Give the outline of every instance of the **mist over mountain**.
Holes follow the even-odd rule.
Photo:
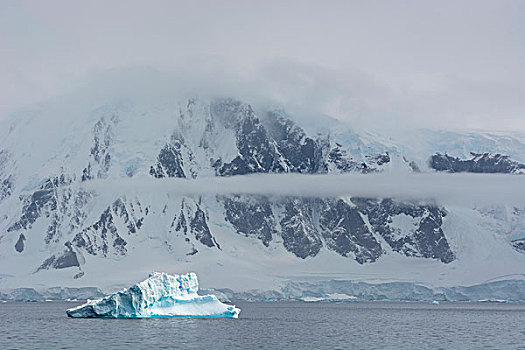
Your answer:
[[[362,1],[358,0],[197,0],[0,1],[0,349],[66,348],[297,349],[363,348],[367,349],[524,348],[525,328],[525,0]]]
[[[277,290],[286,282],[331,279],[419,282],[439,287],[476,284],[495,279],[522,279],[525,260],[525,210],[522,175],[525,171],[525,135],[515,132],[473,132],[413,128],[411,133],[354,128],[348,122],[319,111],[327,106],[317,100],[300,108],[294,102],[278,101],[253,87],[235,95],[235,88],[201,85],[199,80],[180,80],[170,74],[142,68],[109,72],[68,94],[44,102],[2,120],[0,151],[0,288],[66,286],[111,289],[137,279],[152,270],[174,272],[197,271],[204,286],[236,290]]]

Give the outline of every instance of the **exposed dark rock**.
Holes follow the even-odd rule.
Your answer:
[[[74,266],[78,267],[79,265],[78,259],[76,253],[72,251],[67,251],[62,255],[57,257],[55,262],[53,265],[54,268],[60,269]]]
[[[22,196],[23,205],[21,215],[12,225],[8,227],[8,231],[14,231],[27,230],[31,229],[33,224],[40,218],[47,218],[49,223],[46,231],[46,235],[44,240],[46,244],[59,241],[62,234],[67,233],[81,226],[83,220],[87,215],[83,208],[92,196],[90,193],[81,190],[75,191],[68,187],[75,179],[64,174],[46,180],[39,188],[29,195]]]
[[[80,265],[76,254],[72,248],[71,243],[67,242],[66,245],[67,249],[62,254],[58,255],[53,255],[49,258],[44,261],[37,271],[51,268],[58,269],[62,269],[70,267],[79,267]]]
[[[93,177],[91,173],[92,173],[91,167],[91,163],[90,165],[89,163],[87,167],[83,169],[81,179],[81,181],[84,181],[91,180]]]
[[[210,111],[213,118],[221,121],[226,127],[234,130],[236,134],[236,144],[240,154],[229,162],[218,159],[212,159],[210,164],[216,169],[217,175],[226,176],[254,173],[285,172],[312,173],[324,173],[332,169],[344,172],[355,171],[365,173],[376,171],[383,165],[390,162],[390,157],[388,153],[375,154],[366,156],[366,162],[353,160],[340,145],[330,149],[330,142],[321,138],[315,139],[308,136],[305,131],[279,111],[269,112],[261,121],[250,106],[234,100],[220,100],[211,104]]]
[[[512,160],[507,155],[486,153],[471,153],[473,158],[465,160],[445,154],[436,153],[429,159],[429,167],[438,171],[444,171],[453,173],[460,172],[485,173],[507,173],[511,174],[516,173],[525,173],[525,164]]]
[[[281,231],[284,247],[289,251],[301,258],[313,257],[320,251],[322,244],[312,218],[312,207],[309,199],[292,198],[284,201],[284,217],[280,220]]]
[[[99,219],[95,223],[76,234],[73,240],[73,244],[78,247],[86,250],[89,254],[96,255],[100,253],[105,257],[111,252],[117,255],[125,255],[127,251],[126,247],[127,243],[118,230],[114,220],[119,219],[127,229],[126,235],[135,234],[142,225],[143,217],[137,219],[136,214],[143,213],[139,203],[136,209],[132,202],[127,204],[124,200],[119,198],[110,206],[104,210]]]
[[[83,277],[84,276],[84,272],[82,271],[79,272],[73,276],[73,279],[78,279]]]
[[[379,154],[373,154],[365,156],[364,162],[352,158],[344,148],[340,144],[336,143],[328,152],[326,158],[326,166],[330,169],[342,172],[356,172],[365,174],[380,171],[380,167],[390,162],[391,161],[388,152]]]
[[[140,221],[136,222],[130,218],[130,216],[126,207],[122,199],[118,198],[112,205],[113,214],[114,213],[121,218],[122,218],[128,229],[128,234],[133,234],[137,232],[137,227],[141,227]]]
[[[190,252],[186,253],[187,256],[191,256],[197,254],[198,252],[198,250],[193,247],[192,246],[192,250]]]
[[[278,201],[258,196],[232,195],[219,198],[224,208],[225,218],[239,234],[258,238],[266,247],[280,234],[286,249],[302,259],[317,255],[325,241],[327,248],[341,255],[354,257],[359,263],[372,262],[378,259],[387,247],[381,236],[394,251],[407,255],[438,259],[446,263],[452,261],[454,257],[442,229],[444,210],[436,206],[394,202],[390,200],[370,200],[352,199],[357,207],[342,199],[322,199],[284,198]],[[219,177],[243,174],[292,172],[314,174],[329,172],[353,172],[366,173],[378,171],[392,160],[388,153],[361,154],[360,143],[345,146],[331,142],[329,137],[311,137],[301,128],[280,112],[272,112],[260,118],[249,105],[233,100],[219,100],[203,107],[206,119],[195,125],[195,100],[189,100],[186,111],[181,107],[181,119],[169,142],[160,149],[156,161],[150,168],[150,175],[156,178],[169,177],[197,177],[196,171],[211,165]],[[10,227],[9,231],[29,230],[36,220],[46,218],[45,244],[65,241],[61,235],[73,235],[72,243],[76,251],[105,256],[127,254],[127,235],[139,233],[149,209],[122,198],[117,199],[104,209],[95,222],[86,223],[87,213],[83,208],[91,197],[90,193],[74,191],[64,185],[76,180],[63,175],[48,180],[32,193],[23,197],[23,211]],[[164,205],[161,213],[172,217],[169,233],[187,240],[185,244],[198,246],[193,237],[205,246],[220,248],[210,230],[205,204],[188,199],[177,215],[167,209],[171,205]],[[110,153],[117,116],[101,117],[93,128],[94,137],[88,163],[82,174],[82,181],[106,177],[112,161]],[[524,166],[501,155],[476,154],[473,159],[466,161],[447,156],[436,155],[436,164],[446,163],[441,167],[447,171],[489,171],[521,171]],[[49,257],[43,265],[45,269],[74,264],[72,248],[70,253]],[[0,201],[3,193],[11,194],[13,180],[0,170]],[[218,152],[214,151],[219,136],[235,134],[235,152],[231,150],[231,140]],[[21,253],[24,249],[26,232],[20,235],[14,248]],[[195,140],[188,140],[195,130],[202,132],[202,137]],[[195,159],[205,159],[204,164],[195,164]],[[166,244],[173,244],[172,237],[167,237]],[[197,145],[198,149],[190,149],[190,145]],[[415,172],[418,166],[410,163]],[[408,226],[399,224],[404,219]],[[0,150],[0,168],[3,164]]]
[[[362,172],[364,173],[372,171],[366,165],[365,163],[354,161],[349,155],[348,157],[347,151],[341,148],[341,145],[337,144],[331,149],[328,154],[327,161],[328,164],[332,164],[338,170],[342,172]]]
[[[47,229],[47,233],[45,239],[45,243],[48,244],[51,242],[58,242],[62,235],[63,231],[71,232],[77,229],[82,225],[87,214],[83,208],[88,202],[92,198],[93,194],[82,190],[74,191],[69,188],[63,188],[63,189],[56,191],[56,201],[57,199],[56,209],[50,213],[50,222]]]
[[[411,168],[413,172],[420,173],[421,171],[416,162],[414,161],[410,161],[409,163],[409,167]]]
[[[212,237],[213,242],[216,247],[220,250],[222,250],[220,244],[216,241],[215,237]]]
[[[177,223],[175,229],[177,232],[181,231],[185,234],[187,234],[188,229],[185,216],[182,208],[181,211],[181,212],[177,221]],[[184,206],[184,201],[183,204]]]
[[[454,253],[451,251],[450,247],[441,227],[446,211],[438,207],[431,205],[421,205],[404,202],[395,202],[390,199],[377,200],[354,198],[351,200],[358,206],[360,211],[367,215],[369,221],[375,232],[379,233],[392,248],[393,250],[404,254],[408,256],[415,256],[438,259],[445,263],[449,263],[455,259]],[[407,231],[406,227],[397,227],[393,221],[397,219],[407,221],[413,226],[413,229]]]
[[[310,173],[315,173],[324,171],[322,157],[322,147],[317,141],[307,136],[304,130],[278,112],[270,112],[268,116],[266,123],[269,135],[275,140],[278,150],[283,157],[289,172]]]
[[[258,196],[232,195],[234,196],[222,197],[221,200],[225,209],[225,219],[233,225],[237,233],[247,236],[254,236],[261,240],[266,247],[272,239],[272,235],[276,232],[275,227],[275,220],[269,200],[265,197]]]
[[[198,241],[205,245],[209,247],[213,247],[214,245],[211,233],[207,224],[206,214],[204,212],[198,205],[194,216],[190,223],[190,227],[192,232],[195,236]]]
[[[8,197],[12,194],[14,187],[14,177],[10,174],[11,168],[10,170],[11,165],[10,162],[11,157],[10,153],[4,150],[0,150],[0,203],[4,199]]]
[[[388,152],[383,153],[371,155],[366,156],[367,162],[368,164],[372,166],[376,165],[377,166],[381,166],[390,162],[391,161],[390,156]]]
[[[12,194],[14,186],[13,178],[10,174],[7,178],[3,179],[0,183],[0,201],[8,197]]]
[[[9,227],[7,231],[14,231],[22,229],[26,229],[30,228],[33,223],[39,218],[45,205],[49,203],[51,207],[52,206],[56,208],[56,200],[54,196],[54,191],[51,189],[42,189],[34,192],[30,197],[25,200],[24,206],[22,210],[22,215],[19,220]]]
[[[374,237],[363,220],[358,210],[341,199],[335,200],[326,199],[321,201],[319,217],[319,223],[322,234],[328,247],[343,256],[347,256],[352,252],[355,256],[355,260],[361,264],[374,261],[382,255],[383,251],[380,244]]]
[[[85,249],[89,254],[96,255],[101,252],[103,256],[107,256],[109,247],[108,240],[110,239],[114,242],[120,242],[120,248],[117,252],[124,256],[126,249],[119,238],[121,238],[118,234],[117,229],[113,222],[113,217],[109,207],[101,214],[101,215],[98,221],[83,230],[74,237],[73,242],[77,247]]]
[[[518,250],[524,252],[525,252],[525,239],[518,239],[520,240],[515,240],[511,242],[513,247]]]
[[[171,177],[186,177],[184,170],[184,165],[183,158],[181,152],[181,148],[182,146],[180,140],[175,140],[172,144],[168,144],[164,146],[161,150],[158,157],[156,166],[151,166],[150,170],[150,174],[156,178]]]
[[[404,255],[438,259],[445,263],[452,262],[455,258],[441,227],[446,211],[436,206],[394,202],[388,199],[382,200],[352,199],[356,206],[339,199],[322,199],[287,198],[280,202],[271,202],[265,197],[249,195],[237,195],[219,198],[225,207],[226,218],[240,234],[254,235],[263,241],[266,246],[264,239],[271,236],[274,218],[279,220],[280,232],[285,248],[299,257],[316,256],[322,246],[321,236],[326,243],[327,248],[345,256],[353,256],[358,263],[374,262],[384,253],[384,249],[376,238],[375,234],[381,235],[392,249]],[[283,210],[271,210],[274,205],[280,206]],[[370,223],[369,227],[362,215],[366,215]]]
[[[239,175],[251,173],[284,172],[284,169],[280,161],[281,156],[277,152],[275,144],[268,137],[266,130],[253,110],[250,106],[237,101],[229,100],[222,100],[211,104],[210,111],[213,117],[223,122],[225,126],[233,129],[236,133],[236,143],[239,153],[231,162],[222,164],[218,171],[218,175],[224,176]]]
[[[85,181],[96,178],[103,178],[107,175],[111,162],[110,147],[113,141],[114,129],[118,122],[118,116],[114,114],[109,117],[103,116],[98,120],[93,129],[93,145],[90,151],[90,160],[87,167],[83,169],[81,180]]]
[[[31,225],[44,213],[47,217],[57,210],[57,204],[58,198],[57,189],[59,186],[71,184],[72,180],[63,174],[50,179],[49,179],[30,195],[25,198],[21,217],[13,224],[8,228],[8,232],[31,228]]]
[[[22,234],[21,233],[15,245],[15,250],[20,253],[24,250],[24,242],[26,239],[24,235]]]

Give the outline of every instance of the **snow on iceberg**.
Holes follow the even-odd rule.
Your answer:
[[[92,318],[96,317],[107,318],[237,318],[241,310],[234,306],[221,303],[215,295],[209,295],[201,296],[197,294],[198,288],[198,281],[195,272],[182,275],[172,275],[165,273],[154,272],[150,274],[149,278],[129,288],[97,300],[90,300],[85,304],[66,310],[68,317],[83,318]]]

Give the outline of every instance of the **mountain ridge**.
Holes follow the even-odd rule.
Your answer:
[[[239,260],[235,250],[246,243],[258,245],[253,252],[257,259],[266,254],[289,261],[292,270],[305,269],[301,261],[320,259],[328,252],[342,257],[344,261],[356,261],[349,268],[358,272],[361,265],[375,264],[391,255],[406,259],[405,264],[413,264],[412,258],[434,260],[438,270],[449,271],[448,264],[462,263],[463,252],[446,229],[451,209],[430,204],[400,202],[387,198],[306,198],[292,197],[272,198],[263,195],[189,196],[175,198],[159,193],[146,198],[134,195],[115,198],[108,194],[79,190],[63,185],[97,180],[117,183],[119,178],[147,177],[153,180],[165,177],[189,178],[231,176],[259,173],[359,173],[433,171],[431,163],[410,160],[389,139],[382,145],[348,130],[336,134],[311,136],[281,110],[255,111],[249,104],[233,99],[214,99],[206,101],[193,98],[181,103],[171,103],[149,110],[150,106],[137,107],[132,103],[109,105],[82,112],[83,122],[68,125],[70,131],[61,136],[52,126],[50,135],[38,135],[33,143],[21,143],[15,135],[3,143],[0,161],[1,188],[0,207],[4,216],[1,221],[0,254],[8,261],[4,273],[18,270],[19,281],[2,277],[0,284],[13,285],[41,277],[46,285],[55,279],[65,282],[85,284],[97,279],[104,285],[112,282],[87,267],[105,266],[111,270],[118,267],[115,261],[128,261],[133,254],[141,256],[146,270],[150,256],[161,249],[167,265],[190,270],[192,265],[220,264],[221,259],[240,262],[246,272],[261,273],[261,279],[274,278],[254,263]],[[511,257],[510,271],[523,265],[523,255],[518,252],[521,246],[503,232],[491,232],[485,228],[485,233],[494,236],[499,248]],[[36,124],[12,129],[11,134],[37,130],[42,120],[36,119]],[[51,136],[56,135],[54,152],[48,154],[50,146],[37,148]],[[474,220],[478,228],[486,224],[479,217]],[[141,248],[145,241],[154,244],[154,248]],[[477,211],[471,209],[469,215],[477,216]],[[24,260],[26,267],[17,267]],[[231,273],[229,266],[223,273]]]

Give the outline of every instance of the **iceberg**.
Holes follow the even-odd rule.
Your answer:
[[[198,281],[195,272],[181,275],[171,275],[166,273],[154,272],[147,279],[128,288],[97,300],[89,300],[84,304],[66,311],[68,317],[81,318],[237,318],[240,312],[240,308],[220,302],[215,295],[198,295]]]

